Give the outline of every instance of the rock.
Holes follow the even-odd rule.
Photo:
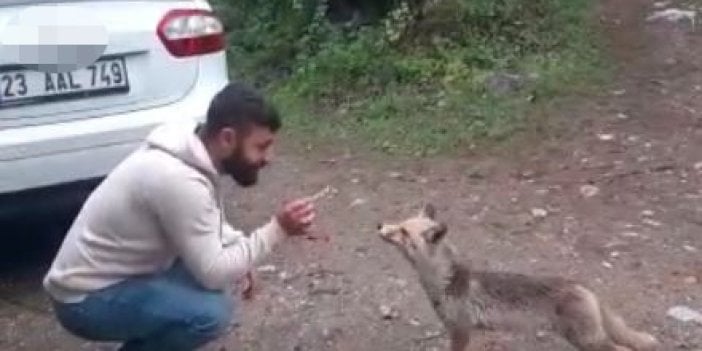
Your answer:
[[[671,22],[679,22],[685,20],[689,20],[694,28],[696,20],[696,12],[689,10],[684,10],[673,8],[657,11],[647,17],[646,22],[652,22],[657,21],[662,19]]]
[[[686,306],[679,305],[671,308],[667,311],[667,316],[674,319],[684,323],[689,323],[693,322],[702,325],[702,313],[701,313]]]
[[[688,245],[683,245],[683,249],[686,251],[693,253],[698,251],[699,250],[695,247]]]
[[[479,169],[471,169],[467,171],[467,177],[473,180],[484,180],[486,177],[484,173]]]
[[[617,119],[618,118],[622,120],[626,120],[630,118],[629,117],[627,114],[623,113],[618,113],[617,115]]]
[[[421,322],[416,318],[412,318],[407,322],[411,325],[417,327],[421,326]]]
[[[403,174],[400,172],[394,171],[389,173],[388,172],[388,177],[392,178],[393,179],[399,179],[403,178]]]
[[[499,73],[495,73],[486,78],[486,87],[489,92],[495,95],[501,96],[510,94],[518,91],[525,85],[525,80],[523,76],[517,74]]]
[[[385,151],[389,151],[397,147],[392,143],[389,141],[384,141],[381,145],[381,149]]]
[[[597,134],[598,139],[602,141],[611,141],[615,139],[615,138],[614,134],[600,133],[602,134]]]
[[[692,285],[698,283],[698,278],[694,276],[687,276],[689,277],[685,277],[683,281],[684,281],[684,283]]]
[[[531,215],[535,218],[544,218],[548,216],[548,211],[544,209],[540,208],[534,208],[532,209],[531,210]]]
[[[630,231],[625,232],[621,233],[621,236],[625,237],[632,238],[640,237],[640,234],[636,232]]]
[[[586,198],[590,198],[595,196],[599,194],[600,190],[597,186],[591,185],[587,184],[589,185],[584,185],[580,187],[580,192],[582,196]]]
[[[369,249],[368,247],[364,246],[359,246],[354,249],[354,252],[357,256],[362,257],[366,257],[368,253]]]
[[[647,217],[649,218],[654,216],[655,214],[655,212],[651,210],[645,210],[641,212],[641,216],[643,217]]]
[[[653,4],[654,8],[659,9],[665,8],[666,7],[670,5],[670,1],[658,1]]]
[[[440,331],[436,330],[427,330],[424,334],[424,338],[427,339],[437,338],[443,335],[444,334]]]
[[[612,91],[612,95],[617,96],[621,96],[625,94],[626,94],[626,90],[624,89],[618,89],[620,90],[616,90]]]
[[[627,141],[632,142],[630,143],[635,143],[639,141],[640,139],[640,137],[636,135],[631,135],[627,137]],[[621,163],[622,162],[618,163],[621,164]]]
[[[549,193],[549,189],[538,189],[534,192],[538,195],[543,196],[548,194]]]
[[[349,208],[352,208],[364,205],[367,203],[367,200],[359,198],[357,198],[353,200],[349,206]]]
[[[610,269],[614,268],[613,267],[613,266],[610,262],[604,261],[601,263],[603,267]]]
[[[650,219],[651,218],[644,218],[642,222],[647,225],[654,227],[661,227],[662,225],[662,223],[658,221]]]
[[[694,164],[694,169],[698,171],[702,171],[702,161],[698,162]]]
[[[380,305],[379,307],[379,311],[383,320],[390,320],[395,319],[399,317],[399,313],[395,310],[389,306],[385,305]]]
[[[391,281],[396,285],[401,288],[403,288],[407,287],[408,283],[406,280],[399,278],[395,278]]]

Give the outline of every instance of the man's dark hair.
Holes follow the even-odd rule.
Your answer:
[[[277,132],[280,128],[282,124],[278,113],[274,106],[268,103],[260,93],[253,88],[243,83],[235,82],[231,82],[214,96],[211,102],[207,112],[205,131],[207,134],[212,135],[226,127],[231,127],[240,130],[247,130],[252,126],[267,127],[273,132]]]

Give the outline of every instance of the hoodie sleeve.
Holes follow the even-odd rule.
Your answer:
[[[255,231],[248,237],[237,231],[221,218],[211,186],[207,180],[194,176],[175,175],[161,180],[153,190],[157,193],[149,198],[157,201],[152,206],[169,240],[174,246],[184,263],[203,286],[210,289],[221,290],[244,275],[272,250],[276,243],[284,237],[284,231],[275,219]],[[227,243],[223,242],[226,237]]]

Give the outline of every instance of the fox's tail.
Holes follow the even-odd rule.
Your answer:
[[[602,317],[603,325],[607,333],[612,340],[618,344],[628,347],[636,351],[655,351],[659,349],[660,345],[657,339],[653,336],[647,333],[641,332],[633,329],[627,325],[622,318],[605,305],[600,307]]]

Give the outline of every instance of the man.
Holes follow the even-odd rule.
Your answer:
[[[281,125],[278,114],[257,92],[242,84],[231,83],[214,97],[207,112],[206,122],[202,125],[190,124],[164,125],[153,131],[143,146],[118,165],[89,197],[71,227],[44,281],[44,286],[52,300],[58,320],[70,332],[90,340],[123,342],[121,350],[193,350],[220,336],[231,323],[235,305],[227,289],[242,278],[285,236],[303,233],[312,223],[315,213],[311,200],[303,199],[284,204],[268,223],[247,237],[226,223],[222,208],[222,176],[229,176],[244,188],[256,184],[258,171],[270,161],[275,134]]]

